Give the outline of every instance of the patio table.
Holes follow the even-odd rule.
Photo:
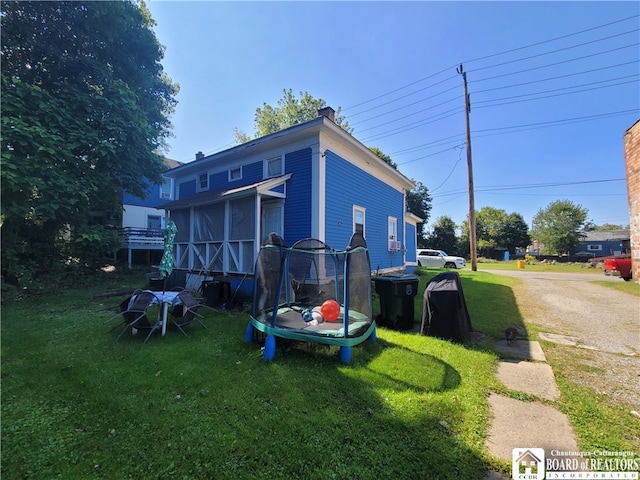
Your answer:
[[[149,305],[158,305],[158,317],[157,321],[161,324],[161,328],[162,336],[165,336],[166,332],[168,308],[170,304],[175,305],[180,304],[181,300],[176,291],[157,291],[145,290],[145,292],[149,292],[154,295],[154,299]],[[130,305],[134,300],[136,296],[131,296]]]

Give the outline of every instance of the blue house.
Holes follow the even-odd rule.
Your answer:
[[[372,269],[384,273],[405,270],[416,266],[416,229],[419,218],[406,212],[406,192],[416,187],[413,182],[372,153],[368,148],[333,122],[333,109],[324,108],[317,118],[208,156],[198,153],[195,160],[166,172],[175,184],[175,200],[160,206],[169,212],[178,229],[175,241],[175,268],[185,270],[201,279],[211,279],[221,274],[231,278],[232,288],[250,292],[255,259],[263,239],[271,232],[277,232],[289,246],[303,238],[316,238],[337,249],[345,248],[353,232],[362,232],[368,245]]]
[[[581,243],[575,250],[571,252],[571,256],[590,258],[602,257],[622,254],[630,252],[630,229],[623,229],[621,230],[591,231],[585,232],[582,238]]]
[[[163,241],[166,218],[166,211],[157,209],[159,206],[174,198],[174,188],[173,179],[163,175],[165,182],[161,185],[156,185],[147,180],[147,185],[144,198],[140,198],[125,191],[122,194],[122,202],[123,208],[121,221],[119,226],[123,231],[125,240],[123,246],[126,251],[128,264],[131,268],[133,251],[141,251],[149,257],[155,251],[161,255],[164,247]],[[164,158],[163,162],[168,171],[183,164],[174,160]]]

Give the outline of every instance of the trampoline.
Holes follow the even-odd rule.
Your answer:
[[[369,255],[364,237],[358,233],[353,234],[345,250],[332,249],[320,240],[311,238],[300,240],[290,247],[286,247],[282,238],[274,232],[267,236],[256,259],[252,308],[250,319],[245,335],[245,342],[253,342],[255,330],[266,333],[264,359],[271,360],[275,357],[276,337],[339,346],[341,359],[345,364],[351,361],[351,347],[369,339],[375,340],[376,326],[372,316],[371,275]]]

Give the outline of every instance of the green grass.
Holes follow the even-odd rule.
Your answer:
[[[70,291],[27,299],[2,307],[2,479],[109,479],[136,478],[227,479],[336,478],[340,479],[423,478],[446,479],[479,478],[487,467],[506,471],[508,465],[491,457],[483,446],[489,420],[488,392],[503,389],[495,377],[497,357],[490,349],[507,325],[523,323],[512,292],[515,279],[467,270],[460,272],[474,328],[488,335],[485,341],[464,346],[429,337],[378,328],[378,342],[366,342],[353,348],[351,364],[341,364],[337,348],[279,341],[274,362],[263,361],[259,343],[243,343],[248,313],[206,312],[206,329],[191,324],[188,339],[171,329],[165,338],[155,337],[145,346],[139,336],[124,335],[118,343],[104,322],[110,313],[97,310],[118,303],[119,299],[95,300],[93,294],[123,285],[104,283],[100,290]],[[415,315],[417,321],[422,313],[422,294],[427,281],[439,271],[421,270]],[[145,281],[135,276],[129,287],[142,286]],[[617,435],[615,431],[602,431],[602,435]]]
[[[596,283],[605,287],[629,294],[640,297],[640,284],[633,281],[597,281],[593,283]]]
[[[601,268],[590,267],[588,263],[542,263],[537,261],[533,261],[525,264],[524,270],[539,272],[558,272],[589,273],[605,276]],[[515,260],[504,261],[486,260],[478,260],[477,266],[479,270],[489,269],[490,270],[518,270],[517,261]],[[468,262],[467,269],[471,265]]]

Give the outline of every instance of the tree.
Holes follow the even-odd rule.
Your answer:
[[[590,230],[595,231],[606,231],[617,230],[621,230],[625,229],[624,225],[604,223],[606,224],[599,225],[595,225],[595,224],[591,226]],[[629,228],[628,226],[625,228]]]
[[[417,225],[417,239],[418,245],[424,244],[425,240],[424,225],[428,222],[432,206],[431,204],[432,200],[427,187],[420,182],[414,180],[416,188],[406,193],[406,207],[409,212],[425,220]]]
[[[511,252],[515,251],[519,247],[523,248],[530,244],[531,240],[528,233],[528,227],[522,216],[516,213],[507,214],[506,210],[486,206],[476,213],[476,231],[477,247],[480,254],[486,257],[491,257],[495,250],[505,249]],[[465,241],[468,241],[468,221],[462,225]]]
[[[65,239],[73,244],[78,233],[90,231],[95,210],[117,211],[121,206],[121,189],[143,197],[146,187],[144,177],[160,184],[164,168],[159,150],[163,148],[172,128],[168,117],[175,107],[178,88],[165,74],[162,66],[163,48],[158,42],[152,29],[154,23],[145,5],[129,1],[107,2],[16,2],[3,1],[1,5],[2,97],[2,231],[3,237],[2,264],[3,274],[15,274],[31,263],[31,268],[48,268],[61,252],[60,243]]]
[[[371,151],[382,160],[389,164],[391,167],[397,170],[397,164],[393,161],[391,157],[383,152],[377,147],[369,147],[370,152]]]
[[[431,231],[426,235],[425,244],[420,246],[443,250],[451,254],[456,254],[458,247],[458,239],[456,233],[457,224],[448,216],[442,216],[437,218]]]
[[[254,122],[255,130],[253,138],[258,138],[313,119],[318,116],[318,110],[327,106],[326,101],[320,98],[315,98],[307,92],[300,92],[300,98],[296,98],[291,89],[283,89],[283,97],[278,100],[276,107],[264,103],[262,108],[257,107]],[[341,109],[339,106],[335,113],[335,123],[349,133],[353,130],[349,125],[344,116],[340,115]],[[250,141],[252,137],[234,127],[234,133],[237,143],[243,143]]]
[[[523,217],[517,213],[510,213],[507,217],[501,233],[501,245],[510,252],[514,252],[519,248],[525,248],[531,244],[531,239],[528,226]]]
[[[558,200],[548,205],[546,209],[538,211],[533,219],[531,236],[540,243],[544,252],[558,254],[567,254],[580,243],[582,232],[589,223],[587,220],[588,210],[580,205],[577,205],[568,200]]]

